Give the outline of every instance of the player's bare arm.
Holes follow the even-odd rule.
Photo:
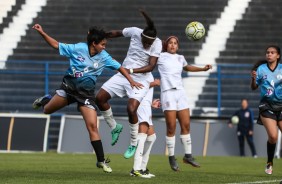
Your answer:
[[[44,39],[49,45],[55,49],[58,49],[59,48],[59,44],[58,41],[51,37],[46,33],[44,31],[41,25],[39,24],[35,24],[32,28],[36,30]]]
[[[159,57],[151,56],[149,58],[149,64],[146,66],[139,68],[130,69],[133,71],[130,73],[145,73],[153,71],[156,65],[158,58]]]
[[[253,70],[251,73],[251,88],[252,90],[256,90],[258,87],[258,85],[256,83],[256,78],[257,74],[256,71]]]
[[[206,71],[210,69],[212,69],[212,65],[206,65],[203,67],[202,68],[200,67],[189,65],[185,65],[187,66],[183,67],[183,70],[193,72]]]
[[[108,32],[107,33],[107,38],[111,38],[122,37],[123,36],[122,31],[123,30],[112,30]]]

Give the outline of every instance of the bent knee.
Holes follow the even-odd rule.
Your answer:
[[[94,126],[89,126],[88,129],[89,132],[92,133],[97,133],[98,131],[98,127],[93,125]]]
[[[276,144],[278,139],[278,136],[269,136],[268,141],[270,142],[268,143],[275,144]]]
[[[175,129],[167,129],[167,136],[169,136],[170,137],[175,135]]]

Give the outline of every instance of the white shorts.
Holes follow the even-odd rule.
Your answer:
[[[116,96],[120,97],[121,98],[125,96],[129,97],[127,98],[132,98],[137,100],[140,102],[141,102],[147,93],[149,89],[150,83],[150,81],[145,79],[140,79],[140,81],[134,79],[135,81],[140,83],[143,84],[143,88],[141,89],[132,88],[129,82],[128,81],[122,74],[118,73],[119,74],[116,74],[103,84],[101,88],[108,92],[112,98]]]
[[[139,123],[146,122],[151,126],[153,125],[152,120],[152,110],[151,106],[153,97],[153,93],[154,89],[152,88],[150,88],[148,92],[145,97],[144,97],[137,110],[138,119]]]
[[[163,92],[161,92],[161,99],[162,109],[163,111],[168,110],[174,110],[179,111],[184,109],[188,109],[189,107],[188,103],[188,99],[186,95],[186,93],[184,89],[170,89]]]

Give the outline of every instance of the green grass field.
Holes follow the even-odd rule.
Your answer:
[[[126,160],[120,155],[110,155],[111,162],[110,165],[113,169],[113,173],[105,173],[100,169],[96,168],[96,159],[94,155],[88,154],[60,154],[52,153],[4,153],[0,154],[0,183],[12,184],[19,183],[34,183],[38,184],[51,183],[79,183],[83,184],[90,183],[120,184],[127,183],[135,184],[144,183],[167,184],[190,183],[200,184],[235,183],[278,183],[282,178],[282,159],[275,159],[273,175],[265,175],[264,169],[266,158],[259,158],[255,159],[250,157],[196,157],[197,161],[201,164],[201,168],[194,168],[189,165],[182,163],[181,156],[177,157],[181,171],[177,172],[172,171],[169,166],[167,157],[162,155],[152,155],[148,166],[150,170],[157,177],[149,179],[139,178],[128,176],[132,167],[133,159]]]

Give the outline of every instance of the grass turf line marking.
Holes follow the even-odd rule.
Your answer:
[[[260,181],[248,182],[234,183],[226,183],[229,184],[256,184],[267,183],[271,183],[278,182],[282,181],[282,180],[270,180],[266,181]]]

